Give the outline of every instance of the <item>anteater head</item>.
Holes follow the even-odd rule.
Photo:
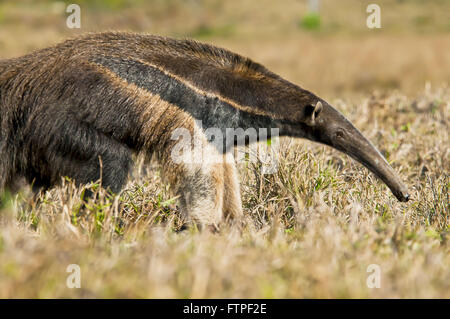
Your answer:
[[[399,201],[405,202],[409,200],[409,197],[407,189],[396,173],[380,153],[361,133],[350,121],[334,108],[325,101],[306,91],[302,90],[302,100],[303,105],[291,106],[293,111],[289,119],[280,121],[281,131],[288,135],[301,137],[330,146],[350,156],[365,166],[378,177],[388,186]]]

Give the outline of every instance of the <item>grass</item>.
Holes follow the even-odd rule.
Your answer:
[[[272,0],[244,1],[204,1],[160,0],[135,2],[124,0],[81,2],[82,26],[80,30],[67,30],[64,2],[40,1],[0,1],[0,58],[14,57],[88,31],[127,30],[181,37],[189,36],[231,49],[266,65],[269,69],[325,98],[348,117],[382,152],[409,187],[413,200],[400,204],[385,186],[364,168],[339,152],[307,141],[286,138],[281,140],[279,169],[275,175],[260,175],[261,163],[241,163],[239,169],[244,210],[252,226],[239,231],[231,225],[224,225],[218,234],[189,230],[179,232],[182,222],[169,186],[161,183],[158,166],[154,163],[145,164],[140,158],[125,190],[118,197],[111,197],[97,183],[77,188],[66,178],[61,185],[33,199],[27,189],[17,195],[3,194],[0,210],[0,298],[99,297],[176,298],[413,298],[450,298],[449,204],[450,170],[449,156],[450,72],[449,1],[377,1],[381,8],[382,28],[374,32],[365,26],[367,1],[349,0],[344,2],[321,0],[320,26],[312,32],[299,24],[307,13],[307,1],[287,0],[280,4]],[[67,289],[67,266],[78,264],[81,270],[81,289]],[[381,288],[367,288],[368,266],[378,264],[381,270]],[[83,192],[88,187],[95,193],[94,199],[83,202]]]
[[[62,185],[34,199],[25,192],[4,198],[0,216],[0,298],[34,297],[45,298],[53,297],[222,298],[347,298],[450,297],[449,208],[449,161],[448,120],[450,91],[448,87],[425,90],[412,100],[396,91],[360,100],[334,102],[384,153],[388,152],[390,161],[410,187],[412,202],[398,203],[388,189],[365,169],[337,151],[301,140],[282,139],[279,171],[271,175],[260,175],[260,163],[241,163],[240,169],[244,210],[254,227],[247,227],[242,232],[226,224],[217,235],[192,229],[178,232],[182,223],[168,186],[161,183],[158,166],[138,161],[133,178],[120,196],[112,197],[96,184],[87,185],[96,195],[81,210],[83,187],[77,188],[67,179]],[[81,267],[81,289],[66,288],[67,266],[75,263]],[[381,272],[381,288],[368,288],[366,282],[368,276],[367,267],[372,264],[380,265]]]

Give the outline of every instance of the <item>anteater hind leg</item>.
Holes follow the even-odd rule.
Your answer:
[[[68,159],[66,166],[61,168],[61,175],[73,178],[77,185],[90,183],[99,180],[101,181],[101,186],[115,194],[119,193],[122,188],[126,183],[132,162],[131,155],[131,151],[125,146],[113,140],[107,140],[98,145],[97,151],[92,153],[89,159],[83,162],[79,162]],[[85,195],[90,196],[92,192],[88,191]]]
[[[131,156],[131,151],[121,144],[111,141],[108,146],[108,150],[104,150],[93,154],[91,159],[83,163],[71,164],[71,170],[62,175],[72,177],[78,185],[101,180],[101,186],[115,194],[119,193],[127,181],[128,175],[131,168],[132,161]],[[90,195],[89,191],[86,195]]]
[[[131,151],[127,146],[113,139],[92,127],[84,123],[66,120],[63,127],[52,134],[48,141],[37,141],[32,147],[31,155],[35,157],[33,161],[34,165],[29,172],[28,177],[29,181],[38,181],[45,188],[61,182],[61,176],[66,176],[74,180],[77,185],[93,182],[101,179],[102,187],[114,193],[119,193],[126,181],[132,164]]]

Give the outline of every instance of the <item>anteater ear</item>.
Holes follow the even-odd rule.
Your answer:
[[[318,101],[314,107],[312,106],[310,106],[310,111],[307,111],[307,115],[306,124],[311,126],[315,125],[315,120],[322,110],[323,107],[321,101]]]
[[[314,111],[314,117],[317,117],[322,110],[323,107],[321,101],[318,101],[316,104]]]

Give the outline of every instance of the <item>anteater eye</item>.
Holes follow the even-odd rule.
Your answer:
[[[336,131],[335,134],[336,138],[342,138],[344,137],[344,133],[342,129],[341,131],[340,129]]]

